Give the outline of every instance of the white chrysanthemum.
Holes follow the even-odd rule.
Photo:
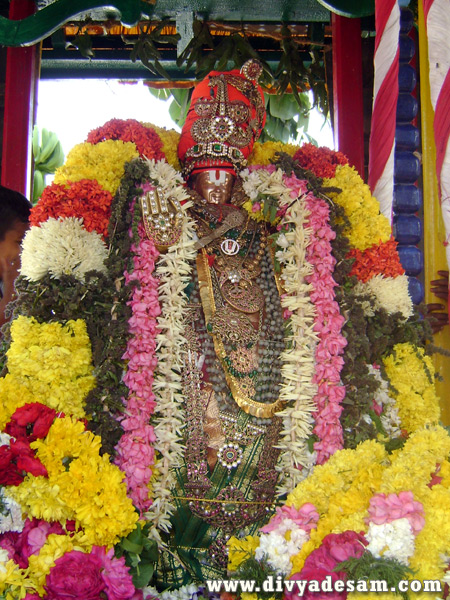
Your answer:
[[[381,385],[375,393],[374,400],[377,405],[382,407],[382,414],[380,418],[385,432],[391,439],[401,436],[401,421],[395,399],[389,395],[389,384],[381,375],[380,370],[375,368],[371,365],[368,365],[369,371]]]
[[[269,565],[286,576],[292,569],[291,557],[297,554],[305,542],[309,540],[309,535],[304,530],[299,528],[294,522],[289,519],[285,519],[275,530],[267,534],[260,534],[260,544],[255,553],[255,559],[259,561],[265,558]],[[290,540],[286,539],[285,532],[290,531]]]
[[[410,558],[414,555],[415,549],[415,537],[408,519],[403,518],[387,523],[379,525],[370,522],[368,532],[364,535],[369,542],[367,549],[377,558],[381,557],[395,559],[407,566]]]
[[[401,275],[395,278],[385,277],[381,274],[375,276],[366,283],[360,282],[355,286],[354,290],[356,294],[364,295],[368,294],[374,297],[376,308],[384,308],[390,315],[400,311],[405,318],[409,318],[413,313],[413,305],[408,288],[408,279],[406,275]]]
[[[61,219],[50,218],[39,227],[32,226],[25,236],[23,243],[21,275],[32,281],[40,281],[48,272],[53,278],[58,278],[65,274],[73,275],[79,280],[83,280],[86,272],[94,270],[106,273],[105,261],[107,257],[107,247],[98,233],[85,231],[81,219],[70,217]]]
[[[21,532],[24,526],[24,521],[22,517],[22,510],[20,505],[12,499],[6,495],[4,493],[2,489],[0,489],[0,534],[10,531]]]

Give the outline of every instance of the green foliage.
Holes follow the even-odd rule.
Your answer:
[[[146,522],[143,526],[138,522],[135,530],[134,530],[115,547],[115,556],[118,558],[125,557],[125,563],[129,567],[133,579],[133,583],[136,588],[141,589],[148,585],[153,575],[156,564],[158,560],[158,550],[156,541],[148,539],[148,537],[151,526],[151,522]]]
[[[54,173],[58,167],[62,166],[64,162],[64,153],[60,142],[55,132],[51,132],[44,128],[41,133],[35,124],[33,129],[32,140],[32,150],[34,161],[33,198],[33,203],[37,202],[45,187],[45,175]]]
[[[407,593],[398,591],[398,586],[399,582],[408,579],[408,575],[414,574],[413,570],[401,563],[396,559],[380,558],[376,558],[369,552],[364,552],[361,557],[357,558],[353,557],[336,565],[333,571],[338,572],[344,571],[347,575],[348,579],[355,581],[365,580],[366,581],[385,581],[389,591],[393,589],[397,590],[395,593],[401,595],[404,599],[408,598]]]
[[[314,101],[313,106],[317,106],[325,116],[328,114],[329,106],[325,83],[324,67],[318,50],[312,46],[309,52],[309,63],[303,59],[302,49],[299,43],[292,35],[288,26],[284,25],[282,29],[283,38],[281,42],[282,55],[279,64],[275,73],[275,77],[277,81],[276,86],[278,94],[282,95],[290,88],[299,106],[303,106],[300,96],[300,91],[309,88],[313,91],[313,95]]]
[[[266,124],[259,141],[262,143],[266,141],[280,141],[284,143],[300,143],[305,137],[308,141],[312,141],[306,132],[308,127],[310,110],[311,108],[308,93],[299,93],[297,100],[293,94],[286,93],[282,95],[274,94],[265,94],[267,115],[266,118]],[[301,107],[297,102],[301,101]]]
[[[249,40],[243,31],[222,37],[217,44],[211,34],[208,25],[205,21],[194,20],[193,27],[193,37],[177,61],[177,67],[185,66],[185,72],[190,71],[194,66],[196,79],[201,80],[212,70],[229,70],[229,62],[235,68],[239,69],[250,58],[258,59],[263,67],[262,83],[269,85],[273,80],[273,74],[269,66],[251,45]]]
[[[301,43],[293,37],[288,26],[284,25],[282,31],[282,38],[280,44],[281,58],[274,74],[261,54],[256,51],[243,31],[227,36],[223,36],[217,44],[211,33],[207,23],[195,20],[193,24],[194,36],[176,62],[179,67],[184,66],[187,73],[194,67],[196,79],[202,79],[212,70],[229,70],[230,66],[238,69],[248,60],[252,58],[258,59],[263,67],[263,72],[260,82],[263,87],[275,86],[278,94],[281,98],[287,91],[293,94],[293,99],[297,104],[297,113],[304,114],[305,100],[301,92],[309,89],[313,90],[314,106],[319,108],[326,117],[329,109],[324,67],[319,50],[313,45],[306,53]],[[277,118],[282,118],[273,114]]]
[[[168,21],[162,20],[153,30],[149,24],[143,25],[139,24],[140,32],[137,40],[128,40],[123,37],[125,43],[133,46],[130,57],[133,63],[139,59],[149,71],[155,75],[158,75],[166,79],[170,79],[169,75],[160,62],[161,56],[157,48],[157,44],[163,43],[176,44],[180,36],[178,34],[174,35],[162,35],[162,30],[168,25]]]
[[[70,41],[66,43],[66,49],[72,46],[79,50],[80,53],[83,58],[88,58],[90,61],[95,55],[92,46],[92,39],[86,30],[82,33],[80,27],[77,35]]]
[[[280,599],[283,594],[279,592],[267,592],[263,591],[263,583],[267,580],[269,576],[272,576],[274,581],[279,573],[277,570],[270,566],[265,559],[257,560],[253,557],[249,557],[248,559],[241,563],[235,571],[231,573],[231,578],[238,580],[254,581],[256,585],[260,590],[258,593],[258,600],[270,600],[271,598]]]

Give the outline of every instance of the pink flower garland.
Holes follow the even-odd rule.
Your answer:
[[[345,318],[340,314],[338,304],[335,300],[334,289],[337,285],[332,276],[335,264],[330,241],[336,237],[329,224],[329,209],[326,202],[309,194],[306,198],[306,205],[311,214],[307,226],[312,229],[311,240],[306,252],[306,259],[313,266],[314,272],[305,279],[314,287],[310,297],[316,309],[314,329],[319,338],[315,356],[316,368],[312,381],[318,385],[318,391],[314,398],[317,408],[313,433],[320,438],[313,446],[317,453],[317,463],[322,464],[335,452],[343,447],[343,437],[340,417],[342,410],[341,403],[345,396],[345,387],[341,384],[340,375],[344,362],[341,355],[347,343],[341,332]]]
[[[159,254],[153,242],[146,238],[142,224],[139,228],[140,241],[137,248],[133,245],[134,259],[134,269],[132,273],[125,272],[125,282],[136,281],[131,300],[127,303],[133,311],[128,323],[130,336],[126,351],[122,358],[128,361],[124,382],[129,390],[125,413],[121,422],[124,432],[117,446],[116,463],[125,474],[129,494],[137,508],[141,511],[148,509],[152,502],[149,496],[148,487],[155,459],[153,444],[156,439],[153,428],[149,423],[155,407],[155,396],[152,389],[154,370],[157,364],[156,351],[157,319],[161,312],[158,300],[158,281],[153,275],[155,268],[155,261]]]
[[[393,493],[387,495],[383,493],[375,494],[370,500],[367,522],[371,522],[378,525],[389,523],[398,519],[405,518],[409,521],[412,530],[415,536],[421,531],[425,524],[424,511],[422,503],[414,500],[413,491],[402,491],[397,494]]]
[[[271,519],[269,523],[260,529],[260,532],[265,533],[269,533],[278,529],[283,523],[286,520],[296,524],[301,529],[308,533],[313,529],[317,529],[317,523],[319,519],[319,514],[315,506],[311,503],[304,503],[298,510],[293,506],[284,505],[276,508],[276,513]]]

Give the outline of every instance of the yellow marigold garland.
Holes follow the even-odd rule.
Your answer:
[[[293,156],[298,149],[298,146],[290,144],[285,144],[278,141],[268,141],[264,143],[255,142],[251,153],[248,159],[248,165],[261,165],[265,166],[271,164],[271,163],[275,157],[275,152],[284,152],[292,156]]]
[[[172,129],[168,130],[145,122],[145,125],[152,128],[159,136],[163,144],[162,152],[163,151],[167,161],[172,167],[178,171],[181,171],[181,165],[178,158],[178,145],[180,137],[180,133]]]
[[[332,532],[337,533],[349,528],[358,531],[364,529],[364,518],[370,499],[380,483],[383,470],[383,463],[387,458],[387,453],[382,445],[372,439],[361,444],[354,450],[342,450],[335,453],[324,465],[316,466],[312,474],[298,485],[294,491],[288,496],[286,504],[298,508],[307,502],[313,503],[321,516],[316,529],[311,531],[309,540],[302,546],[301,550],[292,560],[294,573],[301,571],[305,560],[312,551],[320,546],[325,536]]]
[[[431,358],[426,356],[423,349],[415,347],[409,343],[395,345],[392,354],[384,359],[384,365],[392,388],[391,392],[396,401],[402,425],[409,433],[425,425],[436,423],[439,419],[440,415],[439,400],[435,393],[434,378],[434,368]]]
[[[389,241],[391,234],[391,226],[387,218],[380,213],[378,201],[372,196],[369,187],[363,181],[355,169],[348,165],[337,165],[335,178],[325,179],[323,185],[340,188],[343,192],[330,194],[332,200],[344,208],[350,223],[350,227],[346,228],[344,232],[353,247],[364,250],[376,243]]]
[[[114,195],[124,174],[124,167],[125,163],[137,158],[139,154],[134,143],[111,140],[107,140],[94,145],[87,143],[78,144],[69,152],[65,164],[56,171],[54,182],[60,184],[64,184],[69,181],[74,182],[84,179],[96,180],[103,189]]]
[[[40,402],[54,409],[80,418],[84,417],[83,401],[89,391],[95,387],[95,379],[93,375],[91,347],[84,320],[69,321],[64,325],[58,322],[46,323],[39,323],[33,318],[20,316],[12,322],[11,329],[12,342],[7,354],[8,375],[0,379],[0,426],[3,428],[17,408],[32,402]]]
[[[18,486],[9,490],[10,494],[26,511],[29,516],[40,518],[50,521],[59,521],[64,525],[67,519],[74,520],[84,530],[86,544],[110,547],[133,530],[138,519],[138,515],[127,495],[122,473],[118,467],[110,463],[108,454],[100,455],[101,439],[85,429],[84,423],[70,417],[55,419],[45,439],[40,439],[32,443],[31,447],[37,451],[36,455],[47,468],[48,478],[27,475],[23,482]]]

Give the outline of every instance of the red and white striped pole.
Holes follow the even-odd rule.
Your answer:
[[[430,91],[431,103],[434,110],[434,133],[436,149],[436,171],[439,188],[442,214],[446,233],[446,248],[447,262],[450,268],[450,130],[450,0],[423,0],[424,19],[427,33],[429,71]]]
[[[374,65],[374,93],[370,140],[369,147],[369,173],[368,182],[373,194],[379,200],[381,212],[391,221],[394,186],[394,161],[396,116],[398,93],[400,10],[396,0],[375,0],[375,15],[376,31]]]

